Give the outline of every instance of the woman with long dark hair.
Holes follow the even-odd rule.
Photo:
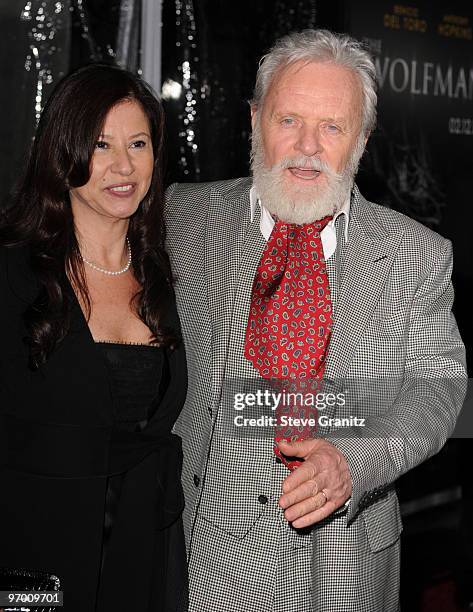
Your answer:
[[[186,579],[181,517],[183,499],[180,481],[181,453],[180,439],[170,432],[184,402],[186,390],[186,367],[167,256],[164,250],[162,159],[163,117],[161,105],[143,80],[117,67],[96,64],[81,69],[63,80],[49,98],[38,127],[26,172],[0,231],[0,587],[25,590],[61,585],[65,612],[182,610],[185,606]]]

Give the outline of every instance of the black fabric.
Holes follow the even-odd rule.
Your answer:
[[[146,397],[141,395],[139,420],[141,427],[124,427],[117,420],[117,389],[112,371],[99,347],[95,345],[78,303],[74,308],[70,332],[39,372],[28,370],[22,314],[37,292],[37,287],[28,265],[28,249],[0,249],[0,460],[0,567],[23,568],[53,573],[61,579],[65,612],[171,611],[182,610],[181,594],[186,592],[185,561],[181,519],[183,500],[180,476],[182,458],[180,438],[170,432],[185,399],[187,375],[183,345],[173,350],[155,349],[161,356],[161,366],[156,365],[156,379]],[[114,511],[112,533],[107,546],[106,563],[101,567],[104,520],[109,479],[120,474],[120,495]],[[167,317],[172,325],[179,326],[174,305]],[[167,549],[170,540],[178,547]],[[165,384],[160,386],[165,371]]]
[[[96,342],[103,355],[110,377],[110,387],[113,405],[113,415],[115,427],[129,431],[143,431],[156,410],[156,406],[168,383],[168,377],[163,377],[165,359],[165,352],[160,348],[152,346],[125,344],[106,342]],[[101,566],[103,571],[107,550],[112,534],[114,520],[119,510],[121,494],[126,472],[108,477],[106,496],[103,537],[102,561]]]
[[[94,344],[99,348],[104,359],[109,375],[113,417],[115,424],[120,429],[131,431],[142,431],[147,425],[149,420],[155,413],[157,405],[162,397],[169,382],[168,376],[162,376],[166,371],[166,354],[162,348],[150,345],[146,345],[105,342],[98,341]]]

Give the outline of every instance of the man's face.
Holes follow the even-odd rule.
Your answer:
[[[362,93],[357,77],[349,69],[328,63],[308,63],[301,61],[284,68],[275,77],[261,107],[252,113],[253,131],[253,169],[257,188],[262,187],[261,198],[269,210],[285,220],[300,223],[309,222],[334,212],[344,204],[338,201],[342,190],[348,191],[366,140],[360,135]],[[281,217],[281,210],[272,210],[272,199],[279,200],[287,197],[289,208],[294,208],[294,217],[290,212],[284,213],[288,218]]]

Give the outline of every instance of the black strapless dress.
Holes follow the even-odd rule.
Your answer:
[[[108,477],[105,505],[102,560],[97,612],[115,612],[129,610],[144,612],[183,612],[187,606],[187,582],[185,552],[181,518],[164,530],[153,516],[160,501],[154,481],[146,482],[146,475],[153,473],[153,462],[157,458],[153,454],[131,470]],[[165,350],[149,345],[96,342],[108,369],[115,427],[124,431],[145,433],[149,423],[159,414],[159,405],[169,383],[169,370]],[[137,507],[144,520],[134,524],[127,524],[129,505]],[[154,529],[144,532],[143,525],[154,525]]]

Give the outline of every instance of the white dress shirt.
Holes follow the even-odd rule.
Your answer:
[[[343,214],[345,215],[345,242],[348,242],[348,228],[350,208],[350,196],[348,196],[340,210],[335,214],[333,218],[325,227],[321,233],[322,244],[325,260],[327,260],[335,253],[337,245],[337,239],[335,226],[335,222],[338,217]],[[257,205],[259,204],[261,212],[260,223],[260,229],[262,234],[266,241],[268,241],[275,223],[273,217],[260,200],[255,188],[253,185],[250,191],[250,219],[253,221]]]

